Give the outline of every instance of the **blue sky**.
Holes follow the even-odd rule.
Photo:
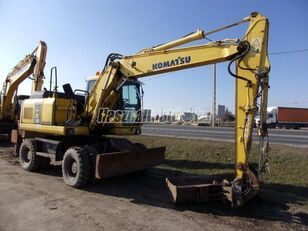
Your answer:
[[[2,82],[11,69],[27,54],[35,48],[38,40],[45,40],[48,46],[47,62],[45,70],[46,80],[46,86],[49,80],[50,68],[54,66],[58,66],[58,78],[61,85],[70,81],[73,88],[84,88],[87,77],[102,69],[107,55],[112,52],[128,55],[132,54],[142,49],[173,40],[198,29],[208,30],[237,21],[247,16],[253,11],[258,11],[270,19],[270,29],[269,52],[276,52],[303,49],[307,49],[308,25],[308,1],[304,0],[288,1],[269,1],[225,0],[219,1],[207,0],[159,0],[153,1],[137,0],[89,1],[69,0],[63,1],[55,0],[35,1],[0,0],[0,81]],[[145,84],[145,107],[159,109],[184,108],[182,109],[198,108],[210,110],[212,97],[212,66],[201,67],[142,79]],[[269,106],[279,106],[308,107],[308,52],[270,55],[271,64]],[[217,64],[217,103],[225,105],[230,109],[234,111],[234,79],[228,75],[226,64]],[[241,38],[246,30],[247,24],[209,37],[212,39]],[[29,93],[31,84],[29,80],[22,85],[20,92]],[[207,43],[206,39],[191,44]]]

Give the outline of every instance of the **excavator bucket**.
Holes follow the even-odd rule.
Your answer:
[[[180,177],[166,178],[166,182],[171,200],[174,205],[178,205],[185,204],[191,202],[206,202],[210,200],[218,200],[227,201],[225,200],[231,201],[231,189],[228,184],[225,180],[221,180],[214,176],[201,176],[203,177],[195,176],[189,176],[187,177]]]
[[[143,146],[131,143],[127,140],[123,139],[114,139],[110,142],[120,151],[107,153],[98,154],[96,158],[96,171],[95,178],[101,179],[124,174],[138,171],[146,169],[163,163],[165,159],[165,147],[151,148],[149,149]]]

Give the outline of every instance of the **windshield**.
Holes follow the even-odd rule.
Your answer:
[[[141,101],[139,88],[139,84],[129,82],[129,83],[126,84],[122,86],[121,92],[122,98],[122,102],[123,108],[121,109],[128,110],[140,110],[141,105],[140,102]]]
[[[127,81],[121,88],[121,92],[120,90],[121,95],[120,102],[120,109],[124,111],[124,118],[123,122],[128,123],[133,123],[140,122],[141,104],[142,98],[141,100],[140,88],[140,84],[136,82]]]

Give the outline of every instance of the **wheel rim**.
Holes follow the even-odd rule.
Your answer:
[[[21,152],[20,158],[21,156],[21,162],[24,164],[28,164],[26,165],[30,164],[31,158],[32,158],[32,154],[29,148],[25,147],[24,147]]]
[[[66,160],[65,158],[64,168],[65,174],[68,178],[73,179],[75,179],[78,172],[78,164],[74,158],[70,156],[67,156]]]
[[[75,161],[72,165],[71,169],[72,173],[76,175],[77,171],[77,164]]]

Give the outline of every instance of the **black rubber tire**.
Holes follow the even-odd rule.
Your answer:
[[[41,160],[40,156],[36,155],[36,141],[33,139],[24,139],[20,147],[19,152],[19,156],[20,164],[23,169],[27,171],[34,171],[39,169],[40,168]]]
[[[80,188],[84,186],[89,182],[90,174],[90,164],[87,150],[81,147],[72,147],[67,150],[64,155],[62,163],[62,169],[63,179],[65,183],[75,188]]]
[[[47,157],[42,157],[42,155],[40,159],[41,159],[41,163],[40,168],[43,169],[49,169],[50,167],[50,165],[51,159]]]
[[[85,145],[84,148],[88,154],[89,155],[90,169],[90,177],[89,179],[91,184],[94,184],[98,182],[99,180],[95,177],[96,165],[96,157],[98,153],[97,148],[95,146],[91,145]]]

